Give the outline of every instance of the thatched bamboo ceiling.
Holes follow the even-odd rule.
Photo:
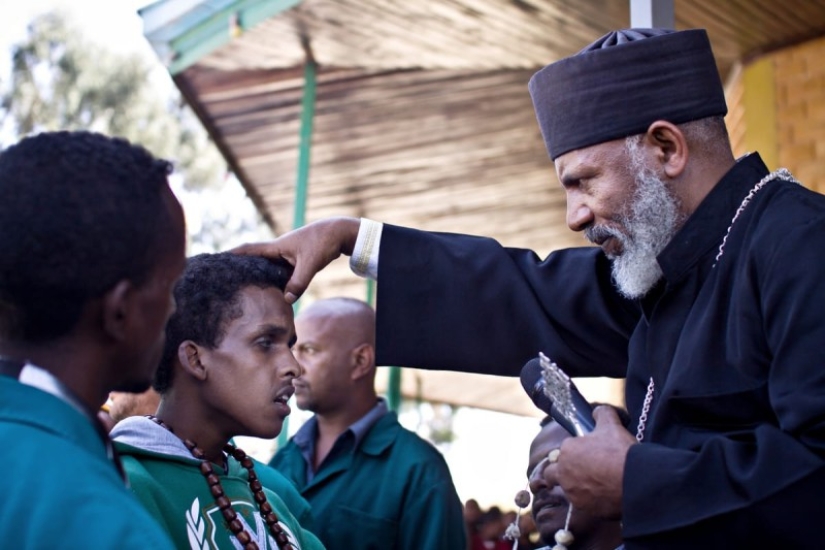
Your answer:
[[[608,31],[629,26],[629,0],[305,0],[293,8],[260,23],[175,76],[175,80],[274,229],[280,234],[292,227],[304,62],[309,51],[319,65],[317,102],[312,149],[307,222],[331,215],[364,216],[386,222],[434,230],[486,234],[512,246],[529,247],[541,252],[585,241],[565,228],[564,197],[542,143],[526,88],[530,75],[543,65],[575,52]],[[708,28],[724,80],[735,63],[782,46],[825,34],[825,0],[674,0],[676,28]],[[363,297],[365,285],[340,262],[318,277],[309,292],[316,296],[341,295]]]
[[[563,198],[542,145],[526,89],[526,81],[537,68],[576,51],[606,31],[630,24],[627,0],[305,0],[292,9],[266,20],[207,56],[175,78],[277,233],[292,227],[304,60],[303,36],[320,68],[312,153],[307,220],[330,215],[353,215],[436,230],[490,234],[510,245],[535,248],[543,253],[558,247],[582,243],[580,236],[569,234],[563,222]],[[787,0],[781,3],[770,0],[676,0],[676,28],[703,27],[709,30],[723,78],[737,61],[777,47],[825,33],[825,1]],[[323,275],[312,289],[318,294],[363,294],[363,285],[341,269]]]

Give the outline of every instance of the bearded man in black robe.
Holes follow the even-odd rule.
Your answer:
[[[567,224],[599,246],[556,251],[543,260],[530,251],[505,248],[486,238],[424,232],[352,218],[325,219],[265,244],[246,246],[239,251],[286,258],[297,266],[287,292],[299,297],[315,272],[342,253],[350,255],[354,272],[378,278],[377,363],[516,376],[524,363],[542,351],[572,375],[626,377],[626,406],[633,420],[626,429],[609,408],[596,409],[596,429],[586,436],[567,439],[543,475],[560,483],[573,507],[604,518],[621,518],[625,548],[818,548],[823,545],[816,525],[825,508],[825,276],[820,244],[825,242],[825,198],[799,185],[785,169],[770,173],[756,152],[734,160],[723,119],[727,109],[707,34],[701,30],[634,29],[610,33],[577,54],[547,66],[531,78],[529,88],[545,143],[567,195]]]

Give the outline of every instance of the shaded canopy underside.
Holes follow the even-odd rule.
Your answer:
[[[176,83],[199,116],[269,223],[280,234],[292,228],[304,64],[309,53],[319,65],[306,221],[334,215],[363,216],[385,222],[431,230],[490,235],[508,246],[531,248],[543,255],[558,248],[585,243],[565,226],[565,199],[543,145],[527,91],[527,80],[541,66],[576,52],[609,30],[630,26],[627,0],[305,0],[295,7],[260,23],[175,76]],[[707,28],[724,82],[737,62],[825,33],[825,0],[675,0],[676,28]],[[350,273],[345,261],[337,261],[317,277],[308,294],[309,298],[343,295],[365,298],[365,283]],[[492,389],[483,393],[479,406],[520,413],[532,411],[516,380],[483,377]]]

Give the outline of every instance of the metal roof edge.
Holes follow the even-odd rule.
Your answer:
[[[274,219],[261,193],[251,183],[250,179],[236,157],[232,150],[222,138],[210,117],[199,100],[196,92],[183,74],[173,76],[173,80],[188,104],[193,110],[196,115],[225,160],[265,222],[275,233],[278,229]]]
[[[144,35],[172,75],[178,74],[221,46],[263,21],[297,5],[302,0],[159,0],[137,11],[144,22]]]

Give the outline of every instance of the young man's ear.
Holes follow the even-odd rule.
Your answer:
[[[136,294],[134,284],[128,280],[122,280],[117,283],[107,292],[102,296],[102,319],[103,329],[110,337],[119,342],[128,340],[131,330],[130,324],[133,323]]]
[[[352,351],[353,365],[351,377],[353,381],[358,380],[369,374],[373,371],[375,363],[375,351],[372,345],[365,343],[358,346]]]
[[[672,179],[681,175],[684,171],[688,161],[689,151],[685,136],[677,126],[667,121],[660,120],[652,123],[645,134],[644,139],[646,144],[653,147],[658,162],[667,176]]]
[[[178,347],[178,361],[185,372],[198,380],[206,380],[207,376],[207,371],[201,360],[201,356],[202,348],[190,340],[184,340]]]

